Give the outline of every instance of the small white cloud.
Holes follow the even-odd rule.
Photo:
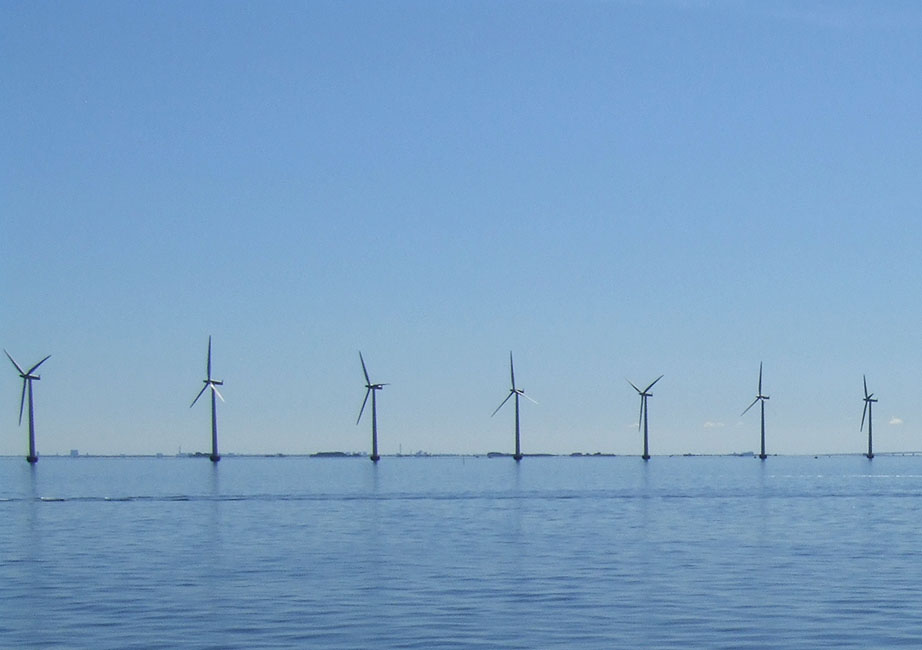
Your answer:
[[[706,429],[718,428],[722,428],[726,425],[724,422],[716,421],[709,421],[704,422],[703,427]]]
[[[896,417],[892,417],[889,421],[890,426],[891,425],[901,425],[904,423],[903,419]]]

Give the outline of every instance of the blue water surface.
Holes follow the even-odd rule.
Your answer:
[[[922,456],[834,457],[686,457],[641,459],[625,457],[534,457],[517,464],[509,458],[384,458],[377,466],[365,459],[227,457],[217,465],[194,458],[44,458],[33,468],[20,458],[0,458],[0,647],[19,648],[764,648],[922,647]]]

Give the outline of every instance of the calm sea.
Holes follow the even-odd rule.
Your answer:
[[[508,458],[384,458],[377,467],[366,459],[226,458],[218,465],[190,458],[137,459],[44,458],[33,468],[20,458],[0,459],[0,648],[609,648],[922,647],[922,457],[851,457],[691,458],[527,458],[518,465]]]

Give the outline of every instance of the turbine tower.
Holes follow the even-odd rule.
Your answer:
[[[757,401],[761,403],[761,449],[759,458],[763,460],[767,458],[765,450],[765,401],[771,398],[770,397],[762,394],[762,363],[760,362],[759,380],[758,387],[758,392],[753,402],[742,412],[741,417],[753,407]]]
[[[26,396],[28,393],[29,423],[29,453],[26,459],[30,464],[37,463],[38,457],[35,448],[34,421],[33,394],[32,382],[35,380],[40,380],[40,376],[33,374],[41,364],[45,362],[51,355],[47,356],[26,371],[24,371],[5,349],[6,355],[15,367],[23,381],[23,385],[19,418],[19,424],[21,425]]]
[[[492,418],[511,397],[515,397],[514,403],[515,405],[515,452],[513,456],[517,462],[521,460],[523,456],[521,452],[520,443],[519,397],[521,396],[536,404],[538,403],[526,395],[524,390],[516,388],[515,382],[512,352],[510,350],[510,365],[511,387],[508,395],[494,411],[491,415]]]
[[[650,389],[665,375],[661,375],[642,390],[628,380],[628,382],[640,396],[641,400],[640,405],[640,414],[638,424],[638,429],[640,429],[642,423],[643,431],[643,453],[642,457],[645,461],[651,459],[648,450],[648,437],[647,398],[651,396]]]
[[[869,394],[867,389],[866,376],[863,376],[864,382],[864,403],[865,401],[862,417],[860,431],[863,430],[863,425],[867,415],[868,429],[868,450],[866,455],[868,459],[873,459],[872,438],[872,404],[879,400],[873,398],[873,393]]]
[[[216,402],[216,397],[220,398],[223,403],[224,399],[218,390],[216,386],[223,385],[223,381],[216,380],[212,379],[211,346],[212,341],[209,335],[206,372],[208,377],[204,380],[204,385],[190,406],[190,409],[193,406],[207,389],[211,388],[211,413],[212,435],[212,451],[209,457],[213,463],[217,463],[221,458],[218,452],[217,439]]]
[[[360,351],[359,352],[360,359],[366,382],[366,391],[362,406],[356,422],[358,426],[362,416],[370,393],[372,404],[372,452],[370,459],[377,464],[380,458],[378,453],[376,415],[376,401],[375,397],[376,391],[383,389],[383,387],[390,384],[382,383],[373,384],[370,380],[364,360]]]

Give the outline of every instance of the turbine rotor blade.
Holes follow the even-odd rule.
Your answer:
[[[225,401],[223,397],[216,387],[215,383],[211,383],[210,386],[212,390],[223,403]]]
[[[645,408],[646,402],[646,398],[641,393],[641,399],[639,416],[638,423],[638,431],[640,431],[642,427],[643,416]]]
[[[514,369],[512,352],[510,350],[510,365],[511,385],[513,390],[515,390],[515,384]]]
[[[196,397],[190,405],[190,409],[194,405],[209,386],[209,383],[206,382]]]
[[[865,421],[865,417],[867,413],[869,404],[870,403],[866,401],[864,407],[862,415],[861,424],[859,431],[863,431],[863,425]]]
[[[359,351],[360,359],[364,375],[366,379],[366,384],[370,385],[371,383],[363,357],[361,351]]]
[[[538,402],[524,393],[524,391],[520,391],[519,394],[533,403],[537,405],[539,403]]]
[[[750,405],[742,412],[740,417],[742,417],[749,410],[758,402],[760,398],[756,397]]]
[[[514,391],[510,391],[508,395],[494,411],[491,415],[492,418],[514,394],[518,394]]]
[[[869,397],[866,380],[866,376],[864,375],[863,374],[863,378],[864,388],[865,398],[869,398]]]
[[[11,356],[4,348],[4,352],[9,359],[16,368],[20,375],[25,375],[27,374]]]
[[[358,425],[360,421],[364,411],[364,409],[367,403],[369,395],[372,389],[371,388],[367,388],[366,392],[361,409],[356,422],[356,425]]]
[[[628,380],[626,378],[626,380],[635,390],[638,394],[642,394],[643,390],[642,392],[638,387]]]
[[[207,377],[210,381],[211,377],[211,366],[212,368],[211,360],[212,342],[212,338],[209,334],[208,347],[207,362],[206,369],[207,373]]]
[[[762,362],[760,362],[759,380],[758,389],[758,394],[761,395],[762,393]]]
[[[19,417],[19,425],[21,425],[23,412],[24,408],[24,404],[26,393],[26,389],[27,379],[23,379],[23,386],[21,398],[21,403]]]
[[[645,388],[643,392],[645,393],[649,391],[659,380],[663,378],[664,375],[660,375],[660,376]]]
[[[27,375],[31,375],[37,368],[50,358],[51,355],[48,355],[29,369],[26,373]]]

